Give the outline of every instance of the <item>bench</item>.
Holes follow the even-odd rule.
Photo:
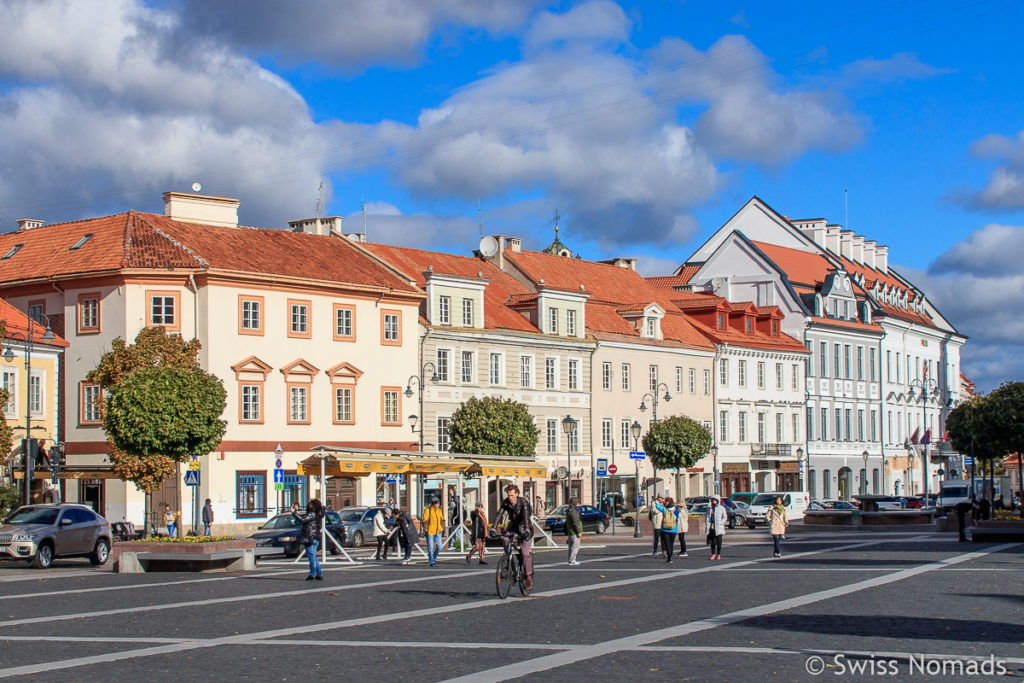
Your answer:
[[[180,552],[149,552],[127,551],[120,553],[117,563],[117,573],[137,573],[174,571],[195,572],[226,571],[245,571],[255,569],[255,551],[251,548],[200,553]]]
[[[966,532],[973,542],[983,543],[1024,541],[1024,528],[991,527],[973,526],[967,528]]]

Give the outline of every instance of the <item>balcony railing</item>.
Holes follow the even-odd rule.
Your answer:
[[[751,443],[751,456],[777,457],[791,457],[793,454],[793,444],[785,443]]]

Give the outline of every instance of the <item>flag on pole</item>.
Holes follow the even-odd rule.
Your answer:
[[[915,430],[911,436],[910,439],[911,444],[915,445],[919,444],[920,440],[919,432],[920,434],[920,427],[914,429]]]
[[[931,438],[931,429],[929,428],[925,430],[925,431],[920,441],[920,445],[926,445],[930,444]]]

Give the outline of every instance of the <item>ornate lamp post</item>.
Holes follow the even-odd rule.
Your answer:
[[[808,481],[809,483],[809,470],[807,464],[803,463],[804,457],[804,451],[802,447],[797,447],[796,452],[797,460],[803,468],[803,473],[801,477],[800,485],[802,491],[809,491]]]
[[[713,467],[714,481],[713,485],[714,491],[714,495],[720,495],[720,475],[718,457],[719,449],[717,445],[712,445],[710,451],[713,458]]]
[[[25,406],[25,438],[23,442],[22,453],[24,465],[25,482],[24,493],[24,504],[31,505],[31,485],[34,474],[34,464],[31,459],[34,454],[32,447],[31,426],[32,386],[31,377],[31,351],[34,338],[33,332],[34,326],[34,320],[30,319],[27,326],[27,336],[17,331],[8,332],[8,337],[12,340],[21,340],[25,355],[25,393],[26,397]],[[40,340],[50,341],[56,338],[51,329],[49,319],[43,314],[39,314],[46,326],[44,334]],[[9,363],[13,362],[14,352],[9,342],[3,358]],[[40,385],[40,393],[44,390]]]
[[[663,387],[666,391],[662,399],[666,402],[671,401],[671,396],[668,390],[668,384],[661,382],[656,385],[654,390],[643,395],[640,407],[639,408],[642,413],[647,409],[646,403],[647,399],[651,399],[653,411],[653,421],[658,422],[658,417],[657,413],[659,400],[659,393]],[[654,488],[653,493],[657,494],[657,469],[653,468],[653,474]]]
[[[579,422],[567,414],[561,422],[563,431],[567,437],[567,470],[566,483],[563,503],[568,506],[570,496],[572,471],[571,464],[572,442],[575,431]]]
[[[862,495],[867,495],[868,493],[867,478],[868,480],[868,464],[869,452],[865,449],[862,454],[864,465],[862,472]]]
[[[922,405],[922,438],[927,429],[927,421],[926,417],[927,405],[927,399],[938,394],[937,382],[933,379],[925,377],[924,379],[916,379],[910,382],[908,386],[909,393],[913,397],[915,392],[919,391]],[[924,500],[923,505],[927,507],[928,497],[928,488],[929,482],[927,448],[927,443],[921,446],[923,496]]]
[[[421,367],[420,375],[410,375],[404,395],[410,399],[414,394],[413,385],[415,383],[418,396],[419,415],[409,415],[412,432],[417,433],[416,422],[420,422],[419,431],[419,453],[423,453],[425,445],[424,440],[424,427],[426,422],[424,416],[424,401],[425,377],[429,368],[430,376],[429,381],[436,384],[440,379],[436,371],[436,367],[433,362],[427,361]],[[417,475],[417,504],[423,506],[423,475]],[[400,488],[400,483],[395,485]]]
[[[640,508],[639,503],[640,499],[639,492],[639,460],[634,460],[635,464],[635,503],[634,507],[635,511],[634,528],[634,538],[638,538],[641,536],[639,527],[640,519]],[[634,451],[639,451],[639,447],[638,443],[642,427],[638,421],[634,421],[631,426],[631,434],[634,440]]]

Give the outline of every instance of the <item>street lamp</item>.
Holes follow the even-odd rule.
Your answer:
[[[635,484],[634,509],[635,513],[634,526],[634,538],[638,538],[641,536],[639,527],[640,519],[640,508],[639,503],[640,499],[639,488],[639,459],[634,460],[635,466]],[[634,451],[639,451],[639,447],[638,443],[642,427],[638,421],[634,421],[631,426],[631,433],[634,440]]]
[[[862,495],[867,495],[868,493],[867,483],[868,465],[869,452],[865,449],[862,454],[864,462],[864,466],[862,472]]]
[[[714,495],[720,495],[720,479],[718,459],[718,455],[719,449],[717,445],[711,445],[710,452],[713,458],[714,488]]]
[[[572,440],[578,421],[567,415],[561,422],[563,431],[567,437],[567,471],[564,501],[565,506],[569,504],[572,470],[571,462]]]
[[[419,412],[418,416],[409,415],[412,432],[417,433],[416,422],[420,421],[419,434],[419,453],[423,453],[425,445],[424,440],[424,428],[425,424],[424,413],[424,400],[425,378],[428,368],[431,374],[429,381],[436,384],[440,379],[436,371],[436,367],[433,362],[427,361],[421,367],[420,375],[410,375],[404,395],[408,398],[413,397],[413,382],[417,386]],[[423,475],[417,474],[417,504],[423,506]],[[396,482],[396,488],[401,487]]]
[[[25,438],[23,442],[22,452],[24,464],[25,482],[24,494],[26,506],[31,504],[31,484],[34,473],[34,464],[30,455],[32,438],[31,437],[31,405],[32,401],[31,380],[31,350],[34,339],[33,331],[37,318],[30,318],[27,325],[27,336],[17,331],[8,332],[8,337],[12,340],[18,340],[22,342],[25,354],[25,383],[26,387],[25,418]],[[40,340],[50,341],[56,338],[51,329],[48,317],[43,314],[38,314],[38,318],[42,318],[46,325],[45,332]],[[9,342],[3,357],[9,363],[13,362],[14,354],[11,344]],[[41,393],[44,388],[40,387]]]
[[[655,423],[659,420],[657,415],[659,399],[659,393],[663,387],[666,391],[662,399],[666,402],[671,401],[671,396],[668,390],[668,384],[661,382],[656,384],[656,386],[654,390],[643,395],[639,409],[643,414],[647,409],[646,400],[651,398],[653,410],[653,420]],[[657,493],[657,469],[653,467],[654,485],[654,493]]]
[[[809,471],[807,465],[802,463],[804,455],[804,451],[802,447],[798,447],[796,450],[797,461],[803,466],[803,473],[801,479],[801,490],[805,491],[809,491],[809,487],[806,485],[808,481]]]
[[[927,418],[926,414],[927,408],[927,400],[930,395],[938,395],[938,389],[936,381],[933,379],[925,377],[924,379],[916,379],[910,382],[908,388],[912,398],[916,391],[920,389],[920,397],[922,405],[922,427],[923,431],[922,435],[927,432]],[[927,505],[928,495],[928,467],[927,444],[922,444],[921,447],[923,487],[924,504]]]

